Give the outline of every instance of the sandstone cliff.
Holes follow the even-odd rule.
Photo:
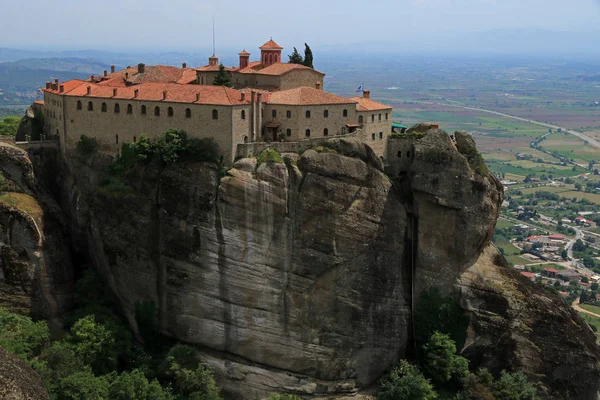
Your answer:
[[[151,300],[157,305],[159,330],[166,335],[198,346],[226,393],[250,400],[276,391],[315,396],[354,394],[373,383],[412,347],[412,314],[420,292],[434,286],[447,293],[457,291],[471,321],[465,352],[475,364],[497,369],[519,367],[545,384],[554,398],[568,398],[573,392],[582,399],[597,398],[600,352],[586,326],[562,303],[525,282],[498,263],[489,244],[503,195],[500,183],[478,164],[472,141],[463,133],[456,133],[456,142],[439,129],[390,141],[390,164],[386,170],[368,146],[353,140],[331,140],[323,146],[297,154],[284,154],[284,163],[258,163],[256,158],[239,159],[223,178],[214,165],[202,163],[150,164],[134,168],[125,176],[125,188],[115,191],[100,184],[108,160],[98,155],[84,161],[72,153],[66,165],[49,167],[58,155],[45,150],[35,154],[36,173],[65,209],[75,252],[86,253],[108,281],[135,329],[135,302]],[[572,364],[585,379],[561,379],[576,370],[570,366],[565,373],[554,354],[568,339]],[[557,315],[573,329],[541,334],[546,318]]]
[[[49,397],[40,377],[36,373],[26,362],[9,353],[0,347],[0,398],[4,400],[47,400]]]
[[[6,180],[6,187],[0,193],[0,303],[11,310],[22,314],[51,319],[63,313],[69,305],[73,286],[73,271],[68,243],[68,233],[59,207],[35,176],[30,156],[25,151],[4,143],[0,143],[0,171]]]

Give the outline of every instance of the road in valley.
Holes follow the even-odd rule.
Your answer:
[[[597,314],[584,309],[579,306],[580,302],[580,297],[577,297],[572,304],[572,308],[577,311],[580,312],[584,313],[600,318],[600,315]]]

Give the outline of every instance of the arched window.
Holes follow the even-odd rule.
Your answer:
[[[136,143],[136,139],[137,139],[135,135],[133,138],[133,142]]]
[[[132,106],[133,105],[129,104],[127,106],[127,114],[132,114]]]
[[[274,108],[272,111],[272,118],[276,118],[277,116],[277,112]]]
[[[382,117],[381,112],[378,116],[378,120],[381,121],[382,119]]]
[[[286,131],[286,133],[287,137],[291,137],[292,132],[291,129],[288,128]]]
[[[376,138],[376,134],[374,133],[372,133],[372,140],[375,140]]]
[[[385,113],[385,120],[388,120],[388,113]]]
[[[343,111],[343,117],[347,117],[348,115],[348,111],[349,110],[345,109]]]
[[[88,102],[88,111],[93,111],[93,102],[89,101],[91,102]]]
[[[146,115],[147,113],[147,109],[145,105],[142,105],[141,108],[141,113],[142,115]]]
[[[77,102],[77,110],[82,110],[82,103],[79,99]]]
[[[154,109],[154,115],[156,116],[160,116],[160,109],[157,105]]]
[[[244,120],[246,119],[246,115],[245,110],[242,110],[241,113],[241,119]]]
[[[410,158],[411,156],[411,152],[409,151],[407,151],[407,158]]]
[[[397,153],[397,157],[400,158],[402,157],[402,151],[398,151]]]
[[[324,110],[324,118],[328,118],[329,112],[328,114],[328,110]]]
[[[248,136],[244,136],[244,143],[248,143]]]
[[[172,107],[168,107],[168,115],[169,117],[173,117],[174,113],[174,112]]]
[[[214,120],[218,120],[218,110],[214,109],[212,111],[212,119]]]
[[[289,109],[286,113],[287,118],[291,118],[292,117],[292,113]]]
[[[120,143],[119,142],[119,138],[118,133],[116,136],[115,134],[116,144]]]
[[[383,139],[383,132],[379,132],[379,138],[382,139]]]
[[[323,132],[324,137],[325,136],[328,136],[328,128],[325,128]]]
[[[59,129],[56,130],[56,135],[59,136]]]
[[[310,137],[310,133],[311,133],[310,129],[306,129],[305,134],[306,137]]]
[[[375,116],[373,113],[371,117],[372,122],[376,121],[375,120]]]
[[[310,110],[307,110],[305,114],[306,116],[306,118],[310,118],[311,115]]]
[[[114,112],[116,113],[120,113],[120,107],[119,103],[115,103],[114,108]]]
[[[359,116],[358,120],[359,124],[363,124],[363,116],[361,116],[363,115]]]
[[[191,118],[191,110],[190,108],[186,108],[185,115],[186,118]]]
[[[103,112],[107,112],[107,105],[104,101],[101,105],[101,111]]]

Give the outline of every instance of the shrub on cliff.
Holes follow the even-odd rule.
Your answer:
[[[268,148],[264,150],[256,157],[257,159],[257,166],[258,166],[263,163],[278,163],[282,164],[283,163],[283,159],[280,154],[277,150],[270,148]]]
[[[381,382],[381,388],[377,397],[378,400],[436,400],[438,396],[429,380],[421,373],[417,367],[412,365],[405,360],[401,360],[398,366],[386,377]]]
[[[22,359],[26,361],[31,360],[49,340],[50,334],[49,329],[45,321],[34,322],[31,318],[11,313],[0,307],[0,346]]]
[[[1,171],[0,172],[0,193],[1,193],[7,189],[8,185],[6,179]]]
[[[21,120],[21,118],[14,116],[5,116],[0,122],[0,136],[16,136],[17,131]]]
[[[76,150],[79,155],[83,156],[88,157],[94,154],[98,151],[99,146],[97,140],[94,138],[90,138],[82,134],[80,138],[76,145]]]
[[[456,355],[456,346],[449,336],[436,331],[431,337],[429,341],[423,348],[425,356],[425,368],[428,375],[436,382],[441,385],[457,388],[461,388],[469,375],[468,361],[463,357]]]
[[[204,139],[193,138],[189,139],[186,132],[182,130],[168,129],[156,139],[152,141],[145,136],[143,134],[138,141],[130,146],[138,160],[152,161],[153,160],[159,160],[165,163],[173,163],[181,160],[194,161],[201,161],[218,163],[220,158],[220,149],[217,143],[211,138],[202,138]]]

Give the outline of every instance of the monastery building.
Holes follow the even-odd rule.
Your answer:
[[[170,128],[185,130],[191,138],[213,138],[218,143],[226,163],[231,164],[236,156],[238,146],[245,143],[277,141],[299,141],[308,139],[351,134],[370,145],[379,156],[385,156],[387,138],[392,132],[392,107],[372,100],[369,91],[364,91],[360,97],[346,98],[324,91],[323,73],[299,64],[282,63],[282,47],[272,40],[261,46],[260,61],[250,61],[250,53],[243,51],[239,54],[239,66],[225,69],[231,78],[232,88],[212,85],[220,66],[217,56],[210,57],[208,65],[198,68],[163,66],[148,66],[141,64],[118,71],[113,67],[102,75],[80,80],[47,82],[44,91],[45,136],[58,138],[62,149],[74,148],[82,135],[97,139],[101,151],[117,154],[123,142],[134,143],[142,134],[153,139]]]

